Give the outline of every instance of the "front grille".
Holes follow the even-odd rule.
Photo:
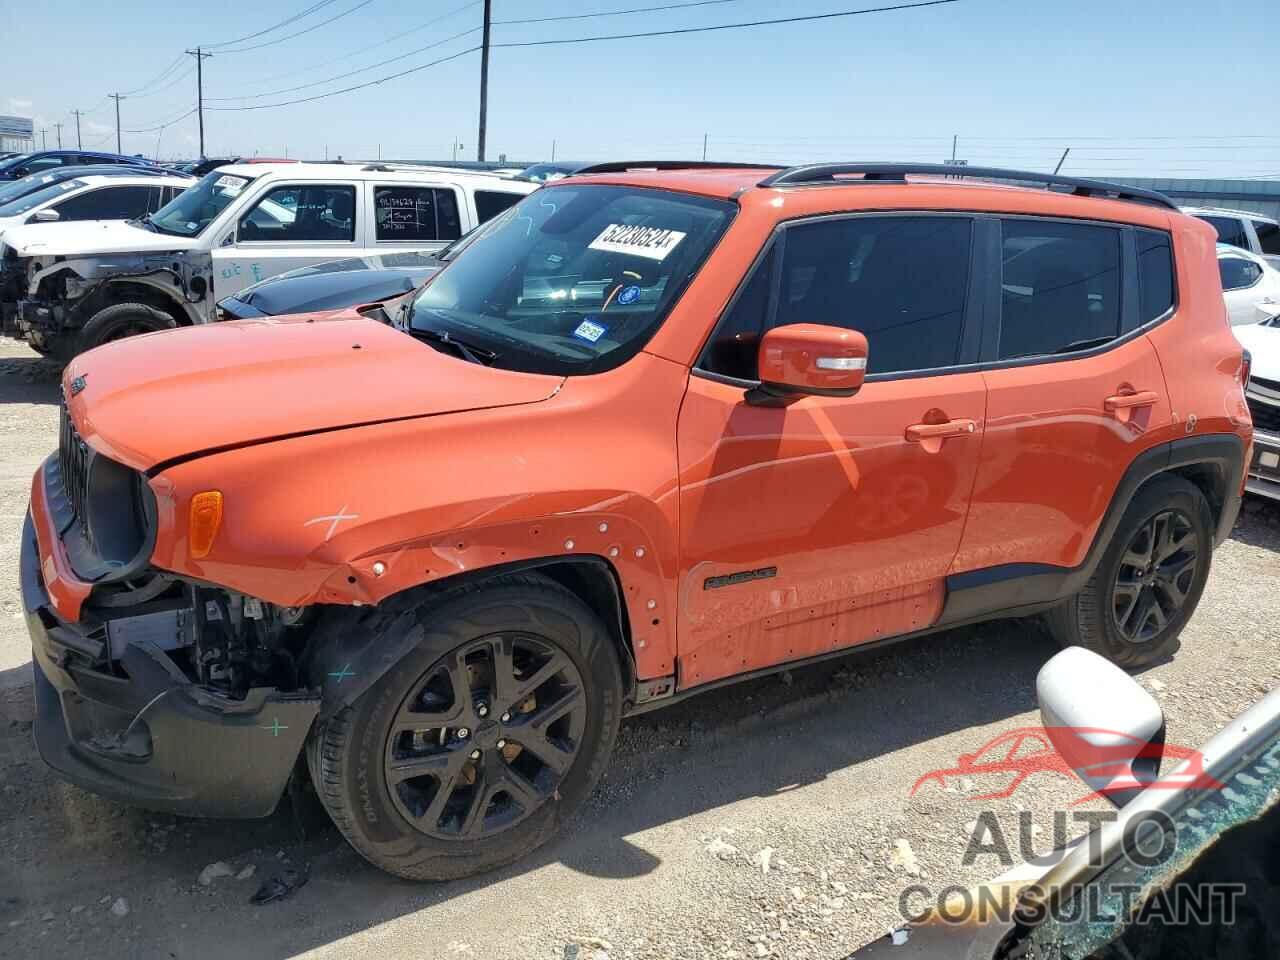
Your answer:
[[[80,437],[67,408],[63,404],[60,414],[59,466],[65,494],[71,506],[75,517],[84,530],[85,526],[88,492],[88,470],[89,448]]]
[[[1280,405],[1267,402],[1249,393],[1246,398],[1255,429],[1261,430],[1273,434],[1280,435]]]

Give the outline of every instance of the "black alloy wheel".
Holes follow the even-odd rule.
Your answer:
[[[1183,609],[1191,592],[1201,548],[1200,539],[1190,516],[1176,508],[1157,513],[1135,531],[1121,557],[1112,592],[1112,611],[1117,630],[1126,641],[1137,644],[1148,643],[1162,632],[1173,617]]]

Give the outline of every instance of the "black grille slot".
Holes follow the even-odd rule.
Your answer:
[[[87,538],[86,507],[88,492],[88,467],[89,449],[80,437],[65,405],[61,407],[60,422],[59,466],[65,494],[71,506],[76,519]]]
[[[1246,398],[1255,428],[1273,434],[1280,435],[1280,405],[1269,403],[1252,395],[1247,395]]]

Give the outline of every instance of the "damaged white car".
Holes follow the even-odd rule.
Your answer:
[[[126,336],[216,320],[216,301],[269,276],[328,260],[401,251],[438,249],[515,203],[538,185],[479,172],[378,164],[281,164],[228,165],[208,174],[155,213],[137,220],[42,224],[12,228],[0,238],[0,301],[17,319],[17,334],[38,351],[64,361],[83,351]]]

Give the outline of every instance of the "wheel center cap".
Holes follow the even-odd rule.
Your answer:
[[[476,728],[473,739],[474,744],[481,749],[492,749],[496,747],[497,742],[500,738],[500,726],[498,722],[493,720],[486,720]]]

